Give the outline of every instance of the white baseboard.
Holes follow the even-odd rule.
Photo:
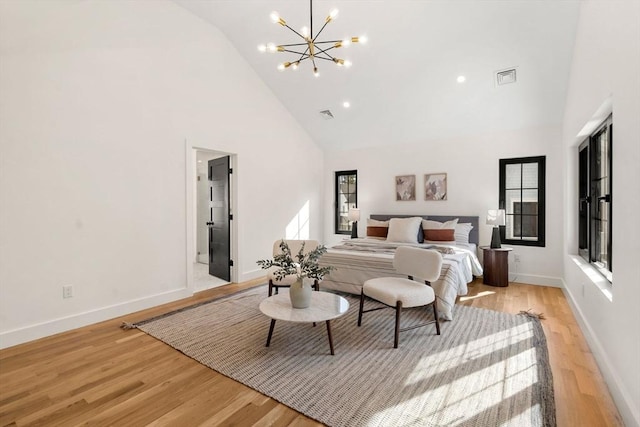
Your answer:
[[[91,310],[7,331],[0,332],[0,349],[6,348],[82,327],[129,314],[142,310],[192,296],[193,294],[189,289],[183,288],[142,298]],[[266,276],[264,270],[259,269],[241,273],[239,283]],[[205,289],[197,289],[196,293]]]
[[[67,316],[36,324],[0,333],[0,349],[6,348],[56,334],[92,324],[122,316],[159,305],[189,297],[193,294],[185,288],[183,288],[117,304]]]
[[[563,291],[574,315],[581,329],[596,360],[598,366],[607,384],[613,399],[624,422],[627,427],[640,427],[640,413],[636,405],[634,405],[629,393],[621,381],[619,376],[602,345],[593,331],[588,321],[583,314],[568,287],[563,282]]]
[[[545,276],[541,276],[528,274],[514,273],[509,273],[509,282],[514,282],[526,284],[564,288],[563,278],[558,278]]]
[[[261,269],[253,269],[255,270],[246,271],[241,273],[240,275],[239,282],[243,282],[255,279],[262,277],[266,277],[266,273],[265,270]],[[267,282],[265,278],[265,283]]]

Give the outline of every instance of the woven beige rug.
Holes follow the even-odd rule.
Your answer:
[[[336,355],[330,356],[325,325],[298,324],[277,321],[270,348],[265,347],[270,320],[258,310],[259,302],[267,296],[266,287],[260,287],[141,322],[135,326],[203,364],[329,426],[555,426],[555,411],[552,379],[545,338],[539,320],[528,317],[457,305],[453,321],[440,323],[442,335],[436,336],[433,325],[401,333],[399,349],[393,349],[394,309],[382,310],[364,314],[363,327],[357,328],[358,299],[347,295],[351,307],[346,315],[331,322]],[[410,314],[403,320],[410,322]]]

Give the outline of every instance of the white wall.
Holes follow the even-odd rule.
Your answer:
[[[640,262],[640,226],[638,220],[640,206],[640,1],[585,1],[581,6],[563,129],[565,212],[564,253],[565,290],[608,384],[613,397],[627,426],[640,426],[640,371],[637,366],[640,359]],[[613,283],[610,288],[597,286],[592,278],[599,275],[589,268],[582,269],[576,262],[577,258],[577,146],[584,138],[576,136],[608,99],[611,99],[613,115],[613,228],[612,243]],[[602,290],[611,292],[611,298]]]
[[[237,204],[239,281],[262,275],[254,261],[270,255],[273,241],[284,235],[286,226],[308,201],[311,237],[321,237],[322,153],[219,31],[172,3],[163,0],[126,2],[88,1],[51,1],[0,2],[0,46],[0,231],[0,346],[4,347],[187,296],[187,266],[186,203],[187,162],[184,142],[208,149],[237,154]],[[62,300],[62,285],[74,285],[74,298]],[[282,167],[282,160],[296,158]]]
[[[479,135],[472,138],[438,141],[426,140],[418,145],[401,145],[354,150],[329,152],[325,154],[325,202],[324,227],[325,241],[329,243],[338,241],[345,236],[333,234],[334,178],[335,171],[354,169],[358,171],[358,202],[362,219],[359,223],[359,236],[366,235],[366,218],[375,213],[454,215],[476,215],[480,217],[480,245],[489,245],[491,238],[491,227],[485,224],[487,210],[497,208],[499,196],[499,158],[507,158],[546,155],[546,248],[515,246],[509,257],[511,278],[526,283],[560,285],[562,274],[561,248],[562,222],[562,187],[556,184],[561,182],[561,126],[548,127]],[[447,172],[448,196],[447,201],[424,201],[424,173]],[[395,201],[395,176],[416,174],[416,201]],[[520,254],[521,263],[514,263],[514,254]]]

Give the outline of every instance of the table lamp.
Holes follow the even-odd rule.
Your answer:
[[[352,223],[352,227],[351,238],[358,238],[357,227],[357,223],[360,219],[360,209],[356,208],[350,208],[348,214],[348,220],[353,222]]]
[[[499,226],[506,226],[505,217],[505,209],[496,209],[492,210],[488,210],[486,222],[487,225],[494,225],[490,247],[493,248],[501,248],[500,233]]]

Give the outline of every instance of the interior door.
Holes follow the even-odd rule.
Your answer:
[[[217,277],[226,281],[230,281],[230,269],[231,265],[230,256],[230,225],[229,200],[230,191],[229,180],[231,171],[230,168],[230,156],[215,159],[208,161],[209,199],[209,222],[207,222],[209,233],[209,274]]]

